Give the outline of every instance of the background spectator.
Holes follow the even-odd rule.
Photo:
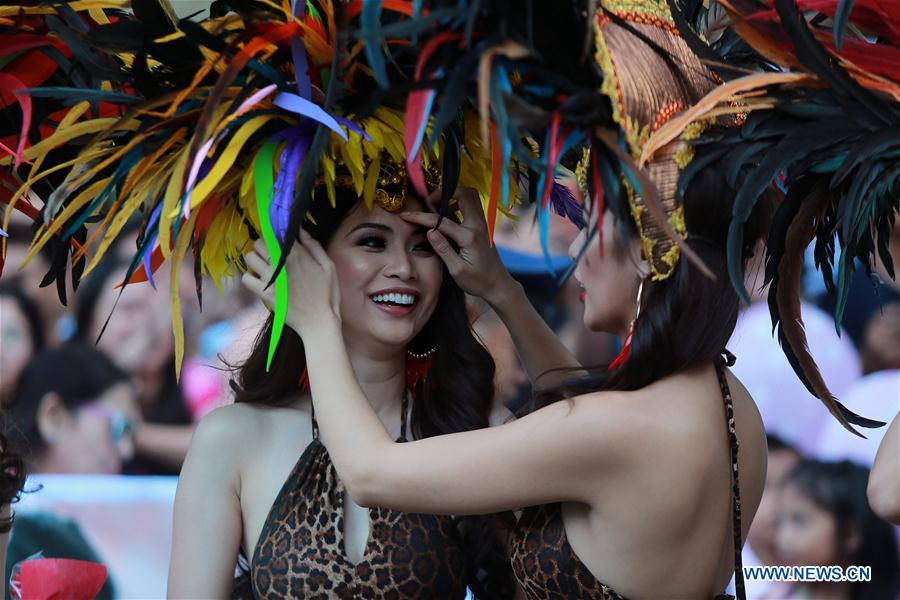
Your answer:
[[[757,564],[770,565],[779,564],[776,552],[776,544],[777,520],[784,481],[789,472],[802,460],[800,453],[794,448],[773,434],[767,434],[768,462],[764,492],[757,513],[747,537],[747,543],[757,559]]]
[[[34,355],[43,349],[44,335],[40,314],[37,305],[19,288],[4,284],[0,286],[0,346],[2,350],[0,354],[0,407],[5,407],[8,403],[24,367]]]
[[[60,301],[56,284],[40,287],[50,267],[52,259],[50,247],[46,246],[32,257],[26,266],[21,265],[28,254],[33,236],[33,227],[29,219],[16,211],[13,211],[6,241],[6,256],[2,277],[4,284],[18,288],[32,300],[38,311],[46,345],[53,346],[68,339],[72,333],[72,323],[71,314]],[[73,291],[67,282],[67,298],[71,299]]]
[[[862,565],[872,567],[872,582],[840,582],[798,583],[791,586],[786,598],[837,598],[851,600],[887,600],[895,598],[900,591],[900,574],[896,539],[892,527],[873,513],[866,499],[868,469],[846,461],[834,463],[806,460],[796,466],[787,477],[779,513],[776,546],[779,559],[789,565]]]
[[[119,474],[123,463],[133,455],[133,424],[121,407],[133,405],[133,390],[126,375],[114,366],[105,355],[88,346],[76,343],[67,343],[57,348],[44,351],[33,358],[23,370],[10,405],[11,422],[8,431],[12,448],[23,455],[30,473],[86,474]],[[5,564],[4,580],[8,579],[14,565],[41,552],[44,558],[70,558],[103,563],[75,521],[44,511],[17,515],[10,538]],[[113,583],[109,579],[98,597],[105,600],[114,597]]]
[[[85,345],[70,343],[37,355],[23,370],[10,406],[12,421],[9,432],[12,448],[24,456],[29,472],[40,473],[100,473],[113,474],[121,472],[123,462],[133,455],[132,423],[121,407],[133,403],[133,391],[126,376],[101,353]]]
[[[168,277],[163,269],[155,275],[161,287],[159,291],[146,282],[118,288],[118,284],[124,281],[128,266],[125,261],[110,258],[98,266],[82,284],[77,296],[77,336],[83,343],[94,344],[130,377],[136,391],[137,405],[130,410],[137,423],[135,442],[136,457],[127,467],[128,472],[154,474],[178,474],[192,435],[193,426],[175,371],[174,339],[172,333],[170,298],[162,289],[168,289]]]

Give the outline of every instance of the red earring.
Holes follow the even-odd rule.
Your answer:
[[[628,333],[624,341],[620,352],[608,366],[608,371],[615,371],[624,365],[628,358],[630,352],[635,325],[641,311],[641,304],[644,281],[643,278],[640,283],[637,295],[637,305],[635,317],[631,322]]]
[[[423,353],[416,353],[409,351],[407,352],[406,369],[407,389],[412,390],[416,388],[419,382],[425,380],[433,364],[436,346],[427,352]]]
[[[305,366],[298,382],[298,386],[301,392],[309,392],[310,390],[309,378],[308,374],[308,370]]]

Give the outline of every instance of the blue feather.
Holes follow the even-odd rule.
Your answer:
[[[367,60],[379,86],[384,89],[388,89],[389,85],[384,57],[381,50],[381,36],[373,34],[378,29],[382,8],[381,0],[363,0],[363,5],[361,13],[361,28]]]
[[[846,26],[853,8],[855,0],[839,0],[835,14],[833,29],[835,44],[837,49],[841,49],[843,32]]]

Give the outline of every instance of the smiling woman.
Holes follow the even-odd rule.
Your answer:
[[[215,411],[200,423],[179,484],[170,589],[172,596],[185,593],[189,581],[196,582],[196,565],[188,572],[182,569],[195,544],[204,543],[204,523],[216,515],[217,539],[227,542],[227,552],[214,553],[200,569],[218,579],[205,581],[220,591],[239,546],[249,565],[233,593],[261,598],[285,589],[305,597],[317,588],[341,597],[402,591],[404,597],[464,597],[467,585],[485,596],[510,597],[511,572],[497,535],[498,517],[451,517],[362,508],[346,493],[319,438],[308,390],[307,357],[310,350],[292,329],[283,331],[270,367],[266,365],[273,319],[271,315],[259,334],[252,353],[239,368],[232,383],[236,404]],[[393,438],[402,441],[487,427],[491,423],[494,363],[471,332],[463,293],[434,252],[423,227],[410,223],[377,202],[369,211],[352,189],[337,187],[335,204],[312,202],[306,229],[326,247],[335,267],[344,341],[368,400]],[[244,278],[264,290],[272,267],[254,252],[247,257],[247,266],[257,275]],[[410,195],[402,206],[413,211],[426,209],[425,203]],[[325,580],[309,575],[317,570],[331,574]],[[221,490],[211,498],[207,484]],[[373,568],[386,563],[391,569]]]

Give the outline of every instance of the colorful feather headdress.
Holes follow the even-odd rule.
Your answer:
[[[546,224],[547,186],[558,166],[574,154],[579,176],[599,207],[608,206],[620,220],[633,221],[655,279],[665,279],[683,255],[702,269],[680,227],[679,210],[686,187],[703,169],[719,169],[738,192],[727,244],[729,275],[743,298],[743,227],[760,195],[777,186],[787,191],[769,234],[767,267],[773,321],[786,354],[803,382],[848,429],[879,425],[844,408],[828,391],[807,349],[799,313],[799,277],[805,245],[816,240],[817,263],[838,295],[839,322],[854,258],[870,268],[876,251],[891,269],[886,244],[898,208],[900,168],[898,145],[898,17],[885,0],[724,0],[715,4],[696,0],[600,0],[596,2],[510,3],[500,0],[465,4],[438,0],[426,4],[430,12],[405,27],[414,51],[414,81],[423,87],[409,94],[406,113],[434,114],[438,131],[449,100],[479,106],[483,139],[499,140],[495,164],[515,157],[531,171],[530,195],[540,202],[539,222]],[[831,280],[835,243],[844,248],[835,285]],[[369,25],[368,36],[376,38],[397,28]],[[434,94],[444,98],[444,104],[434,111],[429,103]],[[538,140],[537,152],[522,140]]]
[[[381,48],[394,42],[383,38],[375,48],[353,33],[372,16],[370,3],[244,1],[230,3],[237,10],[201,21],[177,20],[166,0],[133,0],[134,15],[123,12],[123,0],[87,0],[72,3],[54,2],[2,9],[6,58],[21,48],[52,49],[43,60],[60,78],[52,87],[41,80],[20,83],[5,75],[0,82],[20,103],[6,112],[12,123],[28,112],[33,98],[54,98],[56,110],[42,115],[40,123],[20,118],[21,128],[5,131],[15,143],[4,147],[6,221],[13,206],[26,206],[29,192],[43,197],[39,226],[31,253],[54,240],[63,246],[62,261],[55,261],[50,275],[62,283],[70,267],[74,282],[92,270],[131,218],[141,220],[137,249],[125,283],[150,282],[163,260],[172,263],[172,298],[177,365],[181,363],[183,342],[176,271],[188,253],[193,254],[199,299],[205,274],[217,283],[238,273],[254,238],[262,237],[277,262],[275,324],[268,359],[274,355],[286,312],[287,280],[281,267],[312,202],[335,201],[335,186],[350,187],[371,207],[375,201],[396,209],[397,193],[385,191],[406,167],[411,188],[424,198],[439,179],[443,188],[440,206],[445,213],[457,184],[477,189],[487,202],[491,186],[490,152],[473,133],[478,129],[473,112],[455,111],[452,128],[427,137],[431,122],[420,122],[417,139],[407,139],[403,113],[390,105],[389,91],[379,88],[373,76],[388,72]],[[412,2],[390,2],[383,12],[399,23],[413,11]],[[518,185],[509,190],[500,210],[505,210],[518,195]],[[499,170],[505,179],[519,180],[513,164]]]
[[[700,134],[692,142],[696,153],[693,164],[682,175],[679,187],[682,191],[701,168],[721,169],[737,191],[727,245],[729,275],[737,292],[747,301],[740,249],[743,243],[743,226],[765,190],[775,185],[784,191],[784,199],[777,208],[767,239],[766,279],[772,323],[785,354],[804,384],[848,430],[882,425],[852,413],[833,397],[809,352],[800,311],[800,284],[806,247],[814,244],[815,263],[829,292],[836,295],[835,325],[839,330],[856,261],[871,275],[878,255],[892,279],[895,275],[887,244],[900,206],[900,16],[895,3],[879,0],[767,0],[721,0],[718,10],[719,23],[731,26],[727,37],[711,48],[699,43],[689,24],[716,19],[697,2],[689,2],[678,14],[681,29],[726,82],[658,131],[645,145],[641,160],[647,159],[659,148],[712,116],[742,111],[749,114],[741,127]],[[769,71],[740,72],[752,50],[757,64]],[[840,260],[835,265],[835,250],[841,248]]]

